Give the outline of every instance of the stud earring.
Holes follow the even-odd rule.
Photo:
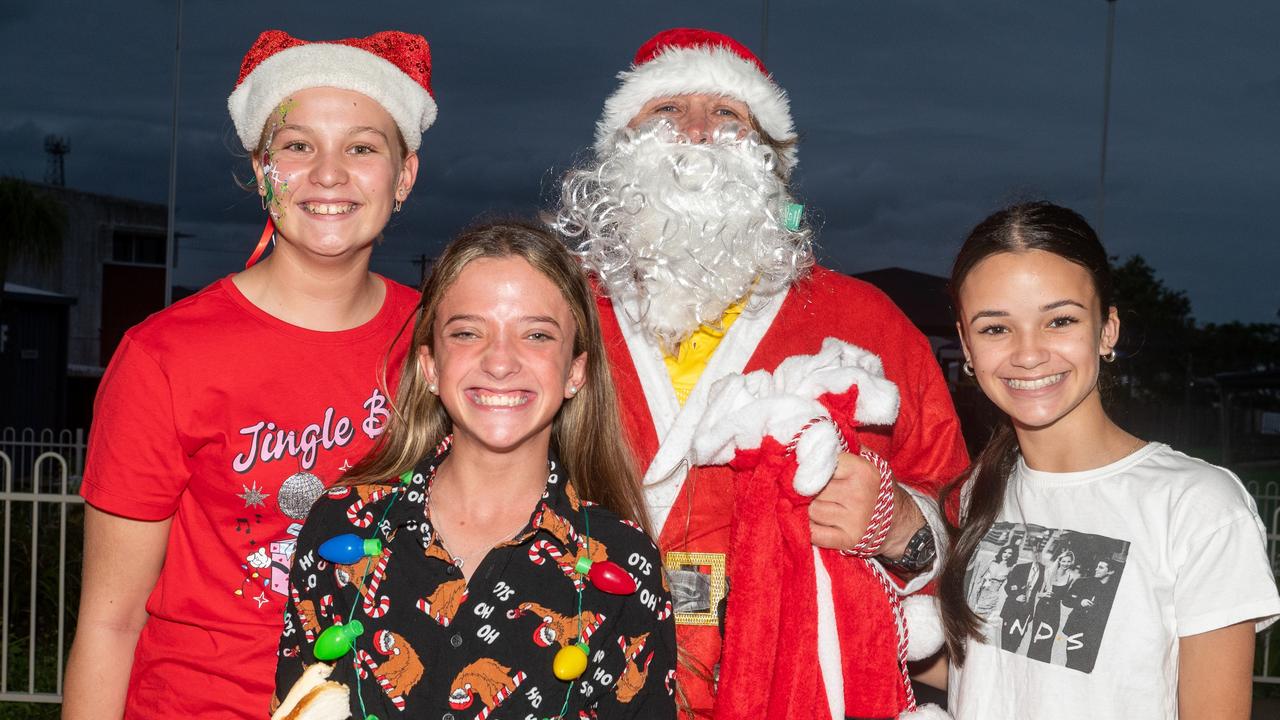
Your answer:
[[[428,385],[428,391],[433,394],[437,394],[438,388],[436,384],[432,383]]]
[[[568,389],[568,391],[571,396],[576,394],[578,390],[579,389],[575,386],[571,385]]]
[[[967,360],[962,364],[962,369],[965,374],[971,377],[975,377],[975,372],[971,361]]]

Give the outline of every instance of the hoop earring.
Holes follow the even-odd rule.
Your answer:
[[[401,211],[403,204],[402,200],[398,199],[394,201],[393,208],[393,213],[398,213]]]
[[[975,377],[975,372],[971,361],[967,360],[962,364],[962,369],[965,374],[971,377]]]
[[[1117,358],[1117,354],[1114,348],[1107,354],[1102,356],[1102,360],[1107,363],[1114,363]]]

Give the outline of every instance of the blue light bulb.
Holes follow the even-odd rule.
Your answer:
[[[318,551],[320,556],[331,563],[347,565],[357,562],[365,556],[376,556],[382,554],[382,546],[381,541],[375,538],[364,539],[352,533],[347,533],[330,538],[320,545]]]

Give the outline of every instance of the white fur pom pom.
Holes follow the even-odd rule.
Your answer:
[[[899,715],[899,720],[952,720],[952,716],[944,710],[938,706],[933,704],[921,705],[914,711],[910,711]]]
[[[819,422],[812,426],[801,435],[796,447],[797,468],[792,485],[798,494],[808,497],[816,495],[828,484],[834,473],[841,441],[833,422]]]
[[[942,647],[944,636],[942,622],[935,596],[918,594],[907,597],[902,600],[903,612],[908,632],[908,643],[907,658],[911,661],[919,660],[932,656]]]

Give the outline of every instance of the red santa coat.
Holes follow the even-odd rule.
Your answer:
[[[817,266],[809,276],[795,284],[785,295],[751,303],[721,341],[690,396],[688,407],[696,407],[695,397],[727,374],[773,369],[788,356],[817,353],[824,338],[835,337],[877,354],[883,363],[886,376],[900,388],[899,417],[892,427],[860,427],[858,440],[888,460],[899,481],[932,497],[967,466],[967,457],[952,403],[928,342],[883,292],[868,284]],[[713,701],[712,671],[720,660],[721,636],[714,612],[732,559],[726,557],[733,503],[731,470],[725,466],[696,467],[691,470],[651,467],[651,462],[661,447],[664,453],[687,450],[693,437],[671,430],[683,409],[677,400],[658,345],[629,318],[637,312],[598,298],[604,337],[618,391],[624,425],[645,477],[647,505],[668,567],[688,566],[711,572],[711,612],[677,614],[677,636],[683,657],[677,680],[682,694],[700,715],[710,715]],[[843,692],[828,677],[827,695],[834,700]],[[750,602],[750,598],[733,597],[735,611]]]

